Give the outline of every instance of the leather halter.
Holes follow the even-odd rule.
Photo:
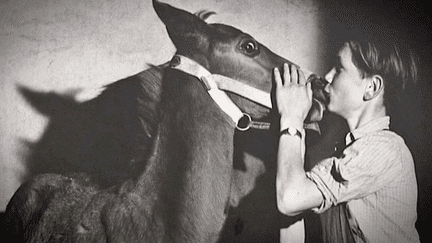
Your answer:
[[[182,55],[175,55],[170,62],[170,67],[186,73],[198,78],[205,87],[212,98],[216,103],[231,119],[234,123],[237,129],[241,131],[245,131],[252,127],[252,128],[263,129],[269,129],[271,123],[253,121],[250,115],[242,112],[232,101],[223,90],[232,92],[249,99],[270,109],[272,108],[270,94],[261,90],[255,88],[228,77],[216,74],[212,74],[205,68],[196,62]],[[242,126],[243,120],[246,120],[246,125]]]

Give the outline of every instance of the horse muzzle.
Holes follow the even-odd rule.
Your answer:
[[[323,117],[326,106],[328,102],[328,98],[325,94],[324,89],[327,84],[327,82],[322,78],[314,74],[311,74],[308,79],[308,82],[311,82],[312,86],[313,93],[312,106],[309,112],[305,121],[305,123],[313,123],[321,121]]]

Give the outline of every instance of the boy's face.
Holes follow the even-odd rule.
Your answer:
[[[361,111],[362,105],[364,102],[363,98],[366,87],[366,82],[361,76],[360,70],[356,67],[352,61],[352,53],[349,46],[346,42],[338,53],[336,61],[333,68],[325,75],[325,79],[330,83],[325,87],[325,91],[329,94],[328,110],[341,116],[348,119]]]

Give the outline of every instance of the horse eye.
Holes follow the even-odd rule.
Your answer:
[[[254,54],[258,49],[258,44],[255,42],[251,40],[249,40],[245,42],[241,45],[242,51],[243,49],[246,53],[247,54]]]

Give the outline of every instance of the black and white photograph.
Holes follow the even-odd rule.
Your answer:
[[[432,18],[425,1],[353,0],[0,0],[0,88],[0,231],[7,242],[248,242],[318,243],[379,242],[429,242],[432,238],[432,130],[429,119],[432,115]]]

